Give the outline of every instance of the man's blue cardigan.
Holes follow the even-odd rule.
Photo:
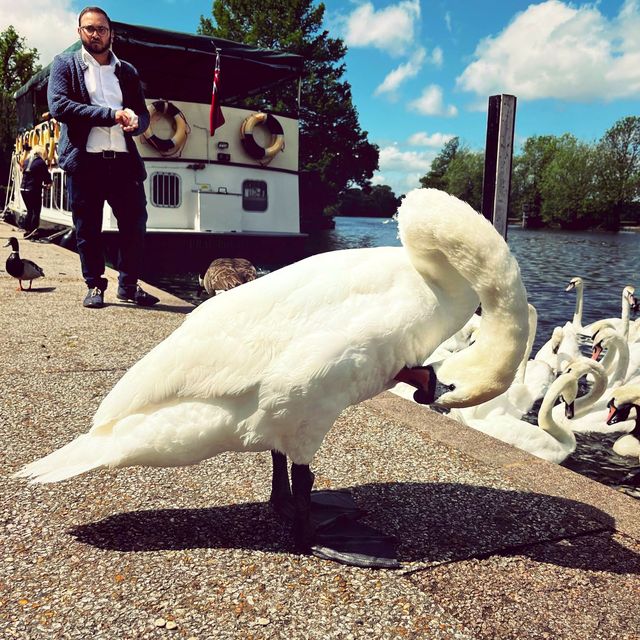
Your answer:
[[[53,60],[48,83],[48,101],[50,114],[61,124],[61,132],[58,144],[58,165],[72,175],[83,163],[83,157],[86,153],[86,144],[91,128],[95,126],[115,126],[115,109],[92,105],[84,78],[84,73],[87,66],[82,57],[81,49],[75,52],[58,54]],[[144,164],[138,152],[133,136],[143,133],[149,126],[150,118],[145,101],[142,86],[136,69],[130,64],[120,60],[116,67],[115,73],[119,81],[123,98],[123,108],[130,108],[138,115],[139,123],[138,128],[130,133],[124,133],[128,151],[136,161],[134,178],[142,182],[146,177]]]

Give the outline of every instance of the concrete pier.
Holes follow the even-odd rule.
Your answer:
[[[1,390],[0,432],[2,472],[0,507],[0,638],[112,639],[390,639],[400,638],[625,640],[640,639],[640,504],[632,498],[501,443],[424,408],[387,393],[343,412],[313,462],[317,488],[349,488],[373,526],[399,539],[400,571],[360,569],[290,553],[288,532],[268,507],[271,463],[269,454],[225,454],[196,466],[184,468],[100,470],[56,484],[32,485],[9,477],[24,464],[55,449],[87,430],[99,402],[128,368],[181,323],[190,305],[148,286],[162,300],[156,308],[144,309],[116,302],[114,273],[103,310],[83,309],[78,256],[54,245],[20,242],[21,254],[42,266],[47,276],[35,282],[33,292],[16,291],[17,282],[3,270],[9,248],[0,254]],[[0,224],[0,244],[20,232],[6,224]]]

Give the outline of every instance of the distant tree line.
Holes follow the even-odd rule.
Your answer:
[[[514,156],[509,216],[519,218],[525,213],[529,222],[535,225],[577,230],[592,228],[617,231],[624,220],[640,222],[640,117],[630,116],[619,120],[596,142],[591,144],[580,141],[570,134],[559,136],[533,136],[527,139],[520,153]],[[447,142],[432,163],[430,170],[420,181],[422,186],[441,188],[466,201],[479,211],[481,206],[484,153],[468,150],[456,137]]]
[[[365,187],[361,189],[355,188],[347,189],[341,196],[337,204],[332,210],[332,215],[343,216],[356,216],[379,217],[389,218],[396,213],[402,199],[396,197],[390,186],[386,185],[376,185],[372,187]]]

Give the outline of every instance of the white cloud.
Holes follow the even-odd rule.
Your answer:
[[[511,93],[522,99],[556,98],[570,100],[612,99],[637,95],[640,91],[640,12],[638,0],[626,0],[617,18],[609,20],[600,12],[596,3],[578,7],[558,0],[550,0],[531,6],[514,17],[511,23],[497,36],[487,38],[480,42],[475,51],[475,59],[457,79],[457,86],[482,98],[497,93]]]
[[[444,16],[444,19],[446,27],[450,34],[452,31],[452,25],[451,16],[450,12],[447,11]]]
[[[419,186],[419,179],[427,173],[434,158],[437,154],[437,150],[419,151],[405,151],[397,144],[381,147],[379,161],[379,171],[375,172],[372,180],[372,184],[388,184],[392,189],[397,197]]]
[[[443,53],[441,48],[435,47],[429,56],[424,48],[419,47],[407,62],[398,66],[390,72],[376,89],[374,94],[379,95],[384,93],[388,94],[392,98],[396,98],[395,93],[401,84],[407,80],[417,76],[421,69],[425,61],[437,67],[442,66],[443,60]]]
[[[413,55],[409,61],[399,66],[388,74],[380,85],[375,90],[375,95],[379,95],[383,93],[393,94],[404,81],[417,75],[422,67],[426,56],[426,52],[423,48],[419,48]]]
[[[403,151],[396,145],[392,145],[380,149],[379,162],[380,171],[406,171],[410,170],[414,171],[418,170],[427,172],[433,159],[436,155],[436,151],[426,151],[422,152],[416,151]]]
[[[437,67],[441,67],[443,63],[444,59],[444,55],[442,49],[439,47],[435,47],[432,52],[430,59],[430,62]]]
[[[70,46],[78,38],[76,29],[78,12],[72,8],[71,0],[34,0],[26,3],[15,0],[0,0],[0,31],[5,30],[9,25],[13,25],[18,34],[25,38],[25,43],[28,48],[36,48],[40,55],[39,61],[44,67],[52,60],[53,56]]]
[[[423,91],[422,95],[417,99],[409,103],[409,108],[418,112],[424,115],[453,117],[457,115],[458,111],[456,107],[452,105],[445,105],[443,98],[442,88],[437,85],[433,84],[426,87]]]
[[[366,2],[357,6],[351,14],[341,18],[343,36],[347,45],[351,47],[361,47],[372,46],[383,50],[392,55],[402,55],[414,41],[416,28],[420,18],[420,0],[405,0],[393,5],[376,10],[371,2]]]
[[[413,146],[422,146],[439,148],[455,137],[453,134],[434,133],[430,135],[425,132],[417,132],[408,138],[408,143]]]

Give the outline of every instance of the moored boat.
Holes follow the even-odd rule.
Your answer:
[[[150,128],[135,140],[149,175],[144,185],[148,201],[147,246],[147,269],[156,272],[199,271],[218,256],[242,256],[257,264],[278,266],[302,257],[305,235],[300,229],[300,181],[297,113],[246,108],[246,97],[259,95],[285,83],[299,83],[303,61],[300,56],[280,51],[260,49],[218,38],[187,34],[114,22],[113,53],[134,65],[140,74],[151,119]],[[57,166],[58,122],[48,117],[47,92],[49,66],[38,73],[16,92],[19,131],[14,150],[6,208],[19,224],[27,210],[19,193],[26,147],[44,146],[53,181],[52,188],[44,192],[40,226],[63,229],[72,225],[64,170]],[[107,203],[103,213],[103,231],[110,256],[117,250],[117,223]],[[211,136],[210,115],[214,69],[219,68],[216,97],[222,118]],[[79,40],[68,51],[79,49]]]

